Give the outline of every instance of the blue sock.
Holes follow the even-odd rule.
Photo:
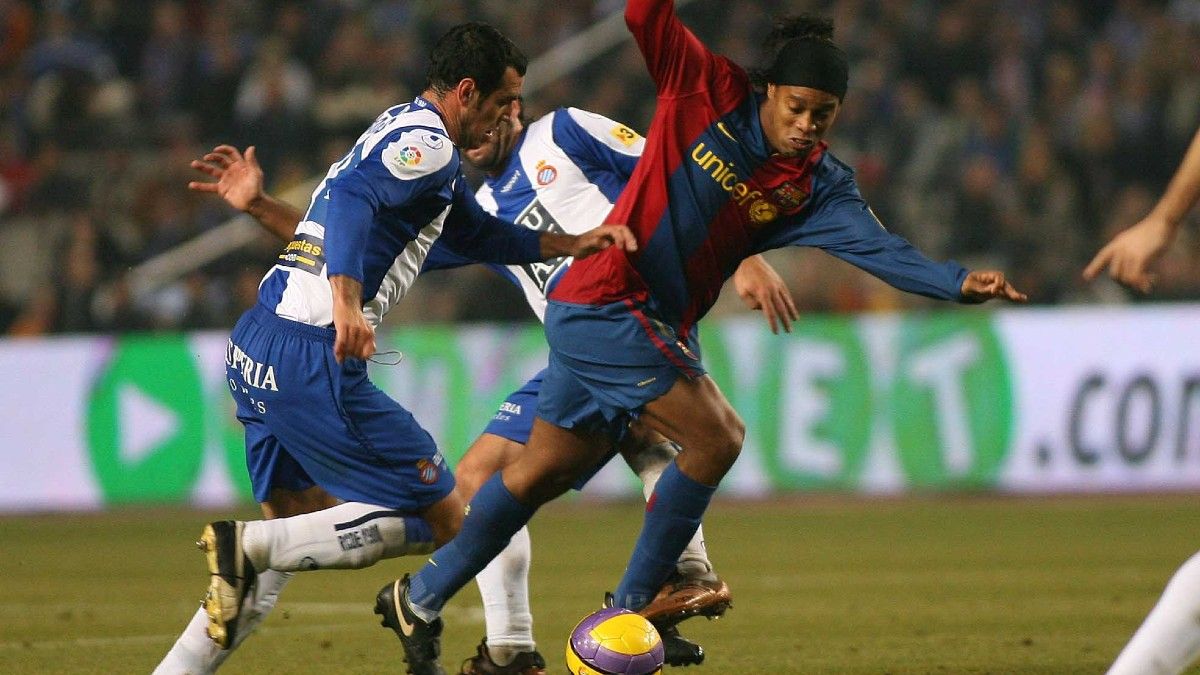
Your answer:
[[[529,521],[535,510],[518,502],[503,483],[500,473],[496,473],[480,489],[471,501],[461,530],[457,536],[434,553],[426,564],[410,578],[409,600],[419,614],[436,614],[451,597],[474,577],[497,555],[502,551],[516,532]]]
[[[679,557],[694,534],[716,488],[703,485],[684,475],[673,460],[665,469],[646,508],[643,529],[639,537],[624,575],[614,595],[617,606],[637,610],[649,603],[673,571]]]

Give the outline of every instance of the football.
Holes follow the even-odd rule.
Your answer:
[[[656,675],[662,672],[664,660],[664,648],[659,634],[650,622],[632,611],[621,608],[604,608],[584,618],[573,630],[566,648],[566,661],[571,675]]]

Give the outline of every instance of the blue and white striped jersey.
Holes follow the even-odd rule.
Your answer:
[[[480,205],[489,213],[534,230],[580,234],[601,225],[631,174],[644,146],[644,138],[626,126],[603,116],[574,108],[559,108],[530,124],[513,150],[506,167],[497,177],[488,177],[476,194]],[[569,264],[572,258],[559,258],[522,265],[488,265],[522,289],[531,308],[541,320],[546,306],[546,294]],[[440,243],[431,250],[425,270],[459,266],[477,262],[454,254]]]
[[[388,108],[362,135],[348,154],[332,166],[314,192],[307,212],[298,226],[294,237],[259,286],[259,302],[283,318],[318,326],[332,326],[332,292],[327,278],[332,275],[347,275],[363,282],[363,312],[373,327],[406,294],[435,242],[455,255],[473,260],[500,263],[529,263],[541,259],[538,233],[499,219],[483,211],[467,187],[458,151],[450,140],[438,109],[420,96],[413,102]]]

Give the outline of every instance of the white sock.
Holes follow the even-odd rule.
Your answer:
[[[244,613],[233,646],[228,650],[221,649],[207,635],[208,618],[202,604],[173,646],[154,671],[154,675],[205,675],[215,672],[226,659],[265,618],[277,602],[278,596],[293,574],[268,570],[259,575],[254,593],[247,598],[242,609]]]
[[[665,469],[678,453],[678,446],[672,442],[667,441],[643,449],[629,460],[630,466],[643,482],[644,498],[648,501],[652,495],[656,484]],[[677,570],[681,576],[692,578],[702,578],[712,581],[717,579],[706,551],[702,524],[697,530],[682,553],[677,564]]]
[[[528,579],[531,557],[531,543],[527,527],[523,527],[512,536],[509,543],[476,577],[485,612],[486,638],[489,655],[497,665],[508,665],[521,651],[534,651],[535,645],[532,630],[532,616],[529,603]]]
[[[1120,654],[1110,669],[1107,675],[1173,675],[1183,672],[1200,654],[1200,553],[1196,553],[1182,565],[1170,580],[1158,602]]]
[[[355,502],[347,502],[316,512],[283,518],[246,522],[243,537],[243,549],[257,570],[296,571],[322,569],[354,569],[365,568],[385,558],[428,553],[433,551],[432,533],[424,520],[385,507]]]

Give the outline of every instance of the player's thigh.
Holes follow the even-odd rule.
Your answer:
[[[265,415],[273,432],[318,485],[341,500],[377,504],[404,511],[419,512],[442,500],[454,487],[453,477],[429,433],[419,425],[408,411],[367,380],[365,364],[348,360],[345,365],[329,364],[325,389],[311,385]]]
[[[538,418],[535,422],[525,451],[513,462],[503,469],[504,484],[516,498],[526,504],[539,505],[557,497],[574,485],[579,476],[597,465],[612,449],[611,440],[601,431],[582,427],[574,428],[563,428]]]
[[[340,502],[318,485],[304,490],[293,490],[282,488],[272,488],[266,501],[259,504],[265,519],[281,518],[319,511],[334,506]]]
[[[665,394],[647,404],[641,417],[646,425],[674,441],[683,448],[676,463],[691,477],[714,484],[733,463],[741,449],[745,431],[744,424],[710,376],[705,375],[697,378],[680,377]],[[705,466],[705,471],[692,472],[686,467]]]

